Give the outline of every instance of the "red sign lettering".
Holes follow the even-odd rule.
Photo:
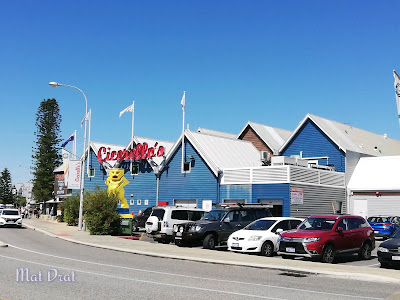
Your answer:
[[[100,163],[109,160],[115,160],[120,161],[124,160],[145,159],[149,159],[155,157],[160,157],[164,156],[165,152],[163,146],[159,146],[157,150],[158,143],[155,143],[154,147],[149,148],[147,143],[142,143],[144,144],[138,143],[134,149],[128,150],[125,149],[117,151],[112,151],[110,147],[106,148],[107,147],[100,147],[97,154],[97,158]]]

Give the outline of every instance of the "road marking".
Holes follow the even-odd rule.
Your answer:
[[[164,275],[194,279],[206,280],[208,281],[228,283],[239,284],[262,287],[273,288],[285,290],[297,291],[301,292],[312,293],[327,295],[346,297],[366,299],[380,299],[382,298],[377,298],[361,296],[355,296],[351,295],[334,293],[324,292],[309,290],[294,288],[284,287],[272,285],[261,284],[245,282],[228,280],[212,278],[207,278],[189,275],[185,275],[166,272],[148,270],[115,265],[94,262],[54,255],[35,251],[18,247],[18,246],[9,245],[9,247],[12,247],[16,249],[45,256],[53,257],[53,258],[69,260],[84,263],[101,266],[110,267],[129,270]]]
[[[228,291],[219,290],[190,286],[185,286],[178,284],[163,283],[152,281],[137,279],[118,276],[110,275],[99,273],[69,268],[64,267],[60,266],[51,265],[40,263],[30,261],[2,255],[0,257],[32,264],[44,266],[48,267],[61,269],[78,272],[87,274],[92,275],[101,276],[109,278],[127,280],[136,282],[153,284],[158,285],[173,287],[182,289],[182,288],[198,290],[210,292],[215,292],[220,293],[240,296],[257,298],[275,300],[281,300],[284,298],[276,298],[258,295],[241,293]],[[377,299],[376,297],[372,299]]]

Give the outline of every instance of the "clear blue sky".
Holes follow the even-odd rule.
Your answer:
[[[10,170],[14,183],[27,181],[32,178],[29,171],[34,143],[35,117],[39,104],[43,99],[56,98],[60,105],[62,117],[62,135],[65,140],[76,129],[78,133],[78,154],[83,150],[83,131],[80,127],[85,108],[83,96],[77,90],[66,87],[50,88],[48,82],[53,81],[76,86],[85,91],[92,114],[92,140],[107,143],[127,145],[131,134],[131,118],[129,113],[118,118],[118,113],[135,100],[135,135],[163,140],[176,141],[182,129],[182,112],[180,104],[182,93],[186,90],[186,120],[192,130],[202,127],[237,134],[249,120],[284,129],[293,130],[308,112],[394,138],[400,139],[400,129],[396,109],[392,70],[400,71],[400,1],[132,1],[16,1],[0,0],[0,95],[1,107],[0,172],[6,167]]]

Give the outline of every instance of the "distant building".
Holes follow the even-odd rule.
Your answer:
[[[18,196],[25,197],[26,199],[27,205],[30,204],[34,204],[35,202],[32,190],[33,188],[33,183],[31,182],[28,182],[24,183],[19,183],[15,184],[16,191],[16,195]]]

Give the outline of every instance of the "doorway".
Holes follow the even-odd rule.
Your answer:
[[[270,206],[269,209],[273,217],[282,217],[283,213],[282,208],[282,200],[280,199],[258,199],[258,203],[265,205],[269,205]]]

